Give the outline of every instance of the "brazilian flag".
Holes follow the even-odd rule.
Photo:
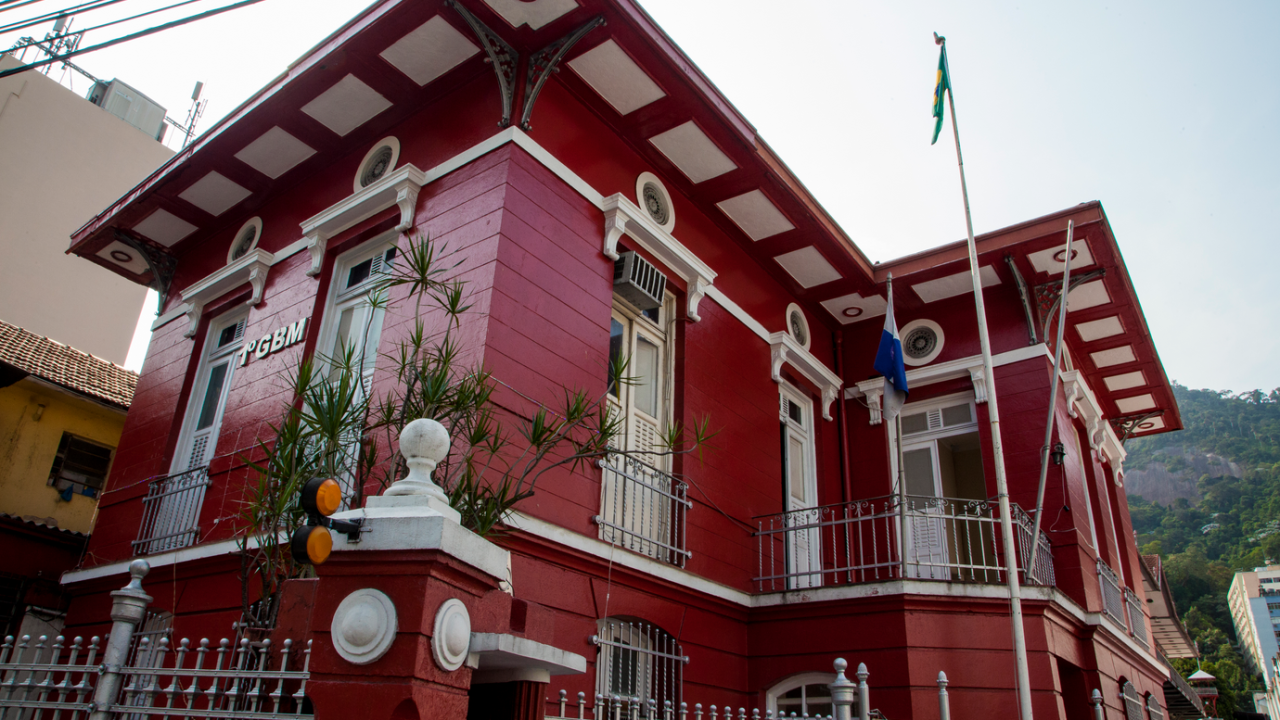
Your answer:
[[[942,129],[944,117],[944,96],[950,89],[949,74],[945,51],[945,44],[941,50],[933,99],[933,116],[936,120],[935,127],[931,144],[935,144]]]

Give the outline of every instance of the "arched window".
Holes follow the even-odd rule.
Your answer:
[[[828,685],[836,680],[832,673],[813,672],[791,676],[778,683],[767,691],[767,699],[768,709],[772,711],[779,717],[794,715],[800,717],[806,716],[810,717],[831,715],[833,711],[831,696]]]
[[[1125,707],[1125,716],[1126,720],[1144,720],[1143,715],[1143,703],[1134,685],[1126,679],[1121,678],[1120,689],[1120,695]]]
[[[1146,707],[1149,720],[1164,720],[1164,713],[1155,694],[1148,693],[1146,697]]]
[[[611,617],[598,621],[598,634],[591,639],[599,648],[596,666],[597,677],[596,682],[597,693],[607,698],[635,699],[646,705],[653,701],[660,712],[668,701],[677,709],[682,696],[683,667],[688,661],[676,639],[656,626],[634,618]]]

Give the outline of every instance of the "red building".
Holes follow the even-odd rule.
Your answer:
[[[638,358],[642,383],[617,393],[633,449],[673,422],[711,417],[715,447],[660,468],[591,467],[554,475],[520,506],[500,544],[511,553],[510,633],[584,656],[586,673],[552,677],[543,694],[630,695],[647,699],[828,713],[832,658],[840,655],[870,668],[873,705],[890,718],[938,716],[936,673],[946,671],[955,718],[1015,716],[1015,673],[986,401],[965,247],[957,244],[873,265],[732,106],[632,0],[385,0],[366,10],[75,235],[72,251],[134,281],[161,289],[164,302],[83,567],[63,577],[74,598],[68,625],[90,629],[103,624],[132,557],[149,558],[154,630],[219,638],[241,615],[234,532],[248,472],[241,459],[292,399],[280,379],[305,355],[328,352],[357,319],[368,318],[383,350],[410,333],[413,318],[371,310],[359,286],[413,228],[456,251],[475,309],[466,326],[467,350],[500,382],[499,398],[555,403],[564,387],[604,394],[610,351]],[[1151,642],[1140,566],[1123,489],[1124,438],[1180,429],[1179,413],[1107,218],[1096,201],[978,237],[1018,547],[1035,717],[1088,718],[1093,690],[1101,690],[1109,718],[1123,717],[1126,702],[1162,709],[1166,669]],[[1048,322],[1058,304],[1067,221],[1075,221],[1073,279],[1055,436],[1064,460],[1049,469],[1040,559],[1026,569],[1053,359]],[[902,422],[907,506],[895,504],[893,430],[880,420],[882,380],[872,369],[892,272],[912,391]],[[657,509],[642,517],[617,513],[617,498],[647,480]],[[666,287],[616,280],[616,271],[648,264],[660,272]],[[367,717],[389,717],[395,701],[370,695]],[[395,382],[381,359],[372,370],[375,390]]]

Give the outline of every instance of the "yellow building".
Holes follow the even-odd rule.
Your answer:
[[[77,566],[96,513],[97,499],[107,475],[137,381],[136,373],[0,320],[0,549],[0,634],[50,634],[58,630],[63,602],[59,580],[62,573]]]

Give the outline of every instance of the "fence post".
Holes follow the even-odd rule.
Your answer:
[[[940,720],[950,720],[949,698],[947,689],[948,681],[944,671],[939,671],[937,681],[939,689],[939,698]]]
[[[1091,702],[1093,706],[1095,720],[1105,720],[1103,706],[1103,698],[1101,693],[1098,689],[1094,689],[1091,698]]]
[[[142,620],[152,598],[143,591],[141,582],[151,569],[144,559],[136,559],[129,566],[130,581],[124,588],[112,592],[113,602],[111,614],[113,624],[104,650],[98,682],[90,706],[91,712],[89,720],[110,720],[109,708],[115,703],[124,676],[123,672],[136,627]]]
[[[859,680],[858,687],[859,720],[870,720],[869,688],[867,681],[869,674],[864,663],[859,663],[856,674]]]
[[[837,674],[834,682],[828,686],[831,693],[834,720],[851,720],[851,716],[854,691],[854,684],[848,680],[844,673],[849,664],[842,658],[837,658],[833,664]]]

